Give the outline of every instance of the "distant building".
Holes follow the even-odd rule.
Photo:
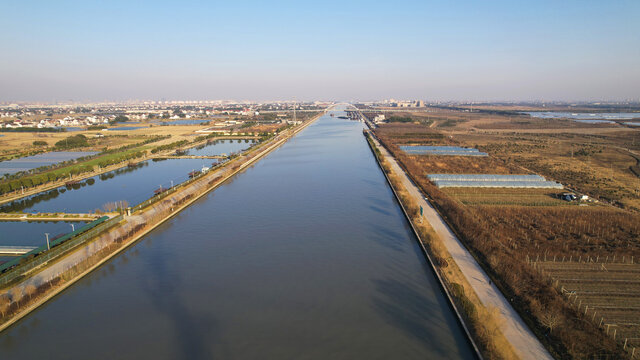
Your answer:
[[[385,122],[386,118],[384,114],[378,114],[373,118],[373,122],[377,124]]]

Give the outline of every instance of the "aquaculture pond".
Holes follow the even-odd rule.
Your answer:
[[[255,143],[255,141],[250,139],[228,139],[224,140],[215,140],[207,144],[192,148],[187,151],[185,155],[206,156],[228,155],[240,152],[247,149]]]
[[[135,205],[153,196],[155,190],[161,187],[166,188],[181,183],[189,178],[189,172],[212,166],[212,160],[202,159],[173,159],[161,160],[155,159],[146,161],[127,167],[80,181],[76,184],[64,186],[0,205],[0,212],[13,212],[17,211],[32,212],[52,212],[85,213],[100,210],[106,210],[111,203],[124,201],[130,205]]]
[[[56,152],[49,152],[21,158],[0,162],[0,174],[14,174],[21,171],[25,171],[38,168],[44,166],[48,166],[62,162],[96,154],[97,152],[86,151],[84,152],[62,151]]]

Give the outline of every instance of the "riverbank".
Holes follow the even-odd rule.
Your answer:
[[[235,136],[229,136],[227,135],[206,139],[191,143],[186,144],[183,146],[162,151],[155,153],[147,154],[147,149],[139,150],[144,152],[143,157],[133,158],[125,161],[105,167],[98,167],[92,171],[79,174],[67,179],[63,179],[56,181],[29,188],[25,190],[17,190],[14,192],[0,195],[0,204],[8,203],[17,200],[61,187],[70,182],[78,182],[113,171],[126,167],[131,163],[140,162],[155,159],[172,158],[171,154],[177,151],[184,151],[198,146],[207,144],[207,142],[214,140],[256,140],[260,137],[243,135]],[[171,140],[166,138],[155,145],[161,144],[166,140]],[[141,148],[149,146],[147,145],[142,145]],[[186,158],[195,158],[193,157],[183,157]],[[177,158],[184,158],[182,157],[174,157]]]
[[[40,269],[35,273],[30,273],[29,278],[12,287],[23,289],[31,285],[37,289],[49,286],[44,293],[40,294],[34,299],[29,298],[29,303],[24,305],[20,310],[12,314],[10,319],[0,326],[0,331],[4,330],[43,304],[86,275],[136,242],[158,226],[166,221],[235,175],[273,151],[318,119],[322,114],[315,117],[296,127],[289,129],[257,147],[229,162],[223,167],[200,177],[180,190],[143,209],[139,212],[125,218],[121,224],[87,244],[78,248]],[[66,279],[56,271],[63,271],[68,274],[73,273],[72,278]],[[86,260],[96,256],[95,263],[87,264]],[[10,289],[5,290],[6,297],[11,293]]]
[[[382,158],[387,162],[392,170],[399,178],[409,197],[414,201],[416,205],[423,209],[424,216],[417,217],[427,221],[450,258],[460,271],[463,280],[468,283],[468,288],[475,293],[469,297],[477,297],[480,303],[489,313],[493,307],[500,313],[497,323],[502,323],[499,327],[502,333],[520,359],[551,359],[552,357],[537,339],[499,291],[455,236],[433,208],[425,199],[421,192],[411,181],[390,153],[382,146],[378,142],[375,137],[371,137]],[[442,274],[448,273],[440,269]]]
[[[474,350],[476,355],[479,359],[483,359],[482,353],[477,345],[461,312],[453,298],[451,292],[442,276],[441,271],[437,266],[430,253],[425,246],[425,241],[422,240],[423,236],[414,223],[414,219],[410,214],[405,203],[406,202],[400,194],[401,190],[391,179],[392,173],[388,173],[389,169],[381,161],[376,145],[371,142],[369,135],[365,135],[369,146],[377,163],[380,168],[402,211],[405,217],[409,223],[413,233],[418,240],[418,243],[431,269],[438,280],[439,287],[447,297],[448,303],[454,312],[459,323],[463,329],[471,346]]]

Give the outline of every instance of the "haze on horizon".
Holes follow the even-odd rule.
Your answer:
[[[640,1],[539,1],[526,4],[510,1],[477,2],[473,1],[401,1],[376,3],[367,1],[328,1],[320,2],[280,1],[265,3],[257,1],[215,2],[116,1],[100,2],[62,1],[0,1],[2,55],[0,59],[0,101],[90,101],[140,99],[236,99],[267,100],[296,98],[300,100],[323,99],[364,100],[390,98],[444,100],[639,100],[640,90]]]

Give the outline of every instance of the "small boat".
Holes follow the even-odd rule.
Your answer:
[[[200,171],[198,171],[194,170],[194,171],[188,173],[189,178],[192,178],[197,176],[200,175]]]
[[[167,190],[167,189],[161,187],[155,190],[154,191],[154,195],[157,195]]]

